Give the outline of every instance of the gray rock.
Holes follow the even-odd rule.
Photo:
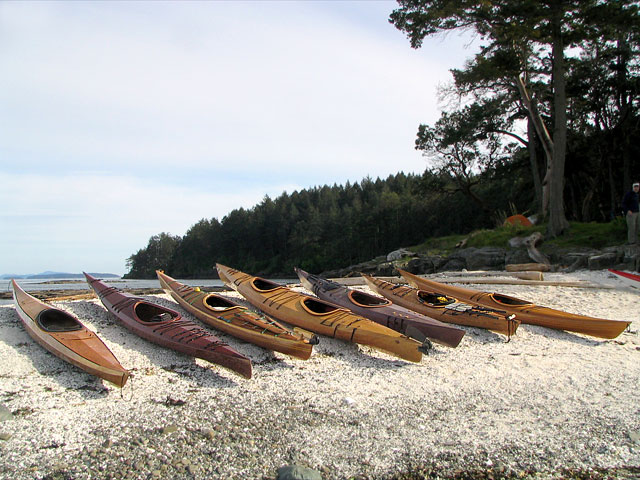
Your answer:
[[[410,260],[406,266],[406,269],[409,273],[416,274],[434,273],[435,269],[433,261],[428,257],[418,257]]]
[[[472,270],[478,270],[503,269],[505,264],[505,258],[506,254],[504,249],[492,247],[484,247],[476,250],[474,254],[467,257],[467,269]]]
[[[9,409],[4,406],[5,405],[0,404],[0,421],[12,420],[13,419],[13,415]]]
[[[616,264],[616,253],[604,253],[599,255],[591,256],[588,259],[588,268],[591,270],[597,270],[604,269],[612,267]]]
[[[525,248],[513,248],[515,249],[510,249],[506,251],[505,256],[505,265],[512,264],[523,264],[531,262],[530,256]]]
[[[304,466],[296,465],[288,465],[282,467],[278,469],[276,480],[322,480],[321,474],[317,471]]]
[[[404,257],[408,256],[412,256],[415,254],[414,253],[406,249],[402,248],[397,250],[396,250],[389,253],[386,257],[387,261],[391,261],[398,260]]]
[[[387,262],[389,263],[383,263],[377,266],[377,267],[374,272],[374,276],[391,276],[397,273],[393,264],[394,263]]]

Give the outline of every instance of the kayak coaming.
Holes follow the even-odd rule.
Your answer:
[[[464,330],[457,328],[395,304],[389,300],[343,286],[337,283],[309,273],[299,268],[294,268],[302,285],[321,299],[348,309],[377,323],[422,342],[428,339],[443,345],[454,347],[458,345],[465,334]]]
[[[412,285],[418,288],[438,290],[467,302],[492,308],[500,308],[512,313],[516,314],[521,323],[535,325],[553,329],[562,330],[608,339],[617,338],[632,322],[605,319],[570,313],[534,304],[528,301],[502,294],[485,292],[451,285],[445,285],[410,273],[398,268],[399,273]]]
[[[205,323],[224,332],[246,341],[270,350],[274,350],[304,360],[309,359],[312,352],[313,345],[301,335],[291,332],[273,319],[255,313],[246,308],[218,295],[200,291],[179,282],[161,271],[156,271],[161,287],[168,294],[184,309]],[[209,300],[213,300],[227,306],[219,309],[210,307]]]
[[[333,304],[290,289],[260,277],[255,277],[217,263],[216,267],[221,280],[244,296],[248,301],[268,315],[301,328],[334,338],[369,346],[383,351],[408,361],[419,362],[423,354],[419,351],[420,343],[395,331],[357,315],[346,309]]]
[[[142,298],[131,295],[109,286],[88,274],[84,273],[89,285],[98,296],[105,307],[111,313],[128,329],[137,335],[156,344],[224,367],[247,378],[251,378],[251,360],[236,351],[218,338],[191,321],[183,318],[179,313],[173,310],[150,302]]]
[[[515,334],[520,323],[517,317],[510,315],[505,311],[462,303],[456,298],[448,297],[437,292],[429,292],[403,285],[393,284],[380,279],[363,274],[365,281],[371,289],[395,303],[411,310],[427,315],[443,322],[487,329],[493,332],[502,334],[508,337]],[[427,295],[434,296],[443,296],[447,300],[437,304],[427,302],[425,298]]]
[[[65,361],[74,365],[90,374],[97,376],[121,388],[125,385],[131,373],[121,365],[113,353],[99,337],[74,316],[64,311],[48,305],[25,292],[13,279],[12,284],[15,308],[29,335],[46,350]],[[67,322],[75,323],[75,327],[54,331],[48,331],[40,326],[39,318],[51,313],[65,317]]]

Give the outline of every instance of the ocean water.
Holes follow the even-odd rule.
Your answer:
[[[83,279],[57,279],[16,279],[17,283],[27,292],[34,292],[46,290],[90,290],[87,282]],[[159,289],[160,285],[158,279],[147,279],[145,280],[133,279],[109,278],[104,280],[105,283],[119,289],[135,289],[140,288]],[[195,287],[218,287],[223,286],[223,282],[218,279],[176,279],[180,282]],[[11,292],[11,280],[0,279],[0,292]],[[283,284],[292,283],[297,283],[298,279],[272,279],[272,281]],[[8,299],[0,299],[0,305],[12,304],[14,300]]]

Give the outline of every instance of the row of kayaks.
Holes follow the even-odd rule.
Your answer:
[[[162,288],[186,311],[207,325],[247,342],[301,359],[309,359],[318,334],[371,347],[408,361],[418,362],[433,342],[450,347],[457,347],[466,332],[454,325],[461,325],[483,328],[511,337],[521,323],[536,325],[610,339],[623,332],[631,322],[604,319],[568,313],[536,305],[517,298],[442,284],[399,270],[409,285],[394,284],[368,275],[362,275],[369,287],[380,296],[349,288],[296,268],[302,285],[317,296],[311,296],[271,281],[218,264],[216,268],[221,280],[239,293],[262,313],[258,313],[215,293],[207,293],[179,282],[159,270],[157,276]],[[121,291],[85,273],[86,280],[107,309],[128,329],[142,338],[167,348],[220,365],[246,378],[252,378],[252,365],[249,359],[196,323],[183,317],[179,312]],[[12,281],[16,309],[29,334],[46,349],[65,360],[120,387],[124,386],[130,375],[100,338],[72,315],[42,302],[23,291],[16,282]]]

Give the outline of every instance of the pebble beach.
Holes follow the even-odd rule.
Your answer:
[[[321,336],[309,361],[298,360],[248,344],[224,334],[216,335],[253,361],[253,379],[246,380],[218,366],[164,349],[137,337],[116,322],[96,298],[52,303],[76,316],[101,337],[133,377],[122,390],[56,358],[28,336],[11,304],[0,307],[0,479],[151,479],[158,478],[213,479],[275,479],[280,466],[299,465],[314,469],[325,479],[474,478],[640,478],[640,291],[626,286],[606,271],[580,271],[569,274],[545,273],[545,280],[588,281],[603,287],[593,288],[535,285],[482,285],[469,287],[499,292],[569,312],[633,322],[617,339],[605,340],[523,324],[511,339],[478,328],[462,327],[467,333],[457,348],[435,347],[414,365],[373,349]],[[178,307],[166,294],[145,297],[181,312],[187,318],[198,321]],[[229,291],[222,294],[241,302],[239,294]]]

